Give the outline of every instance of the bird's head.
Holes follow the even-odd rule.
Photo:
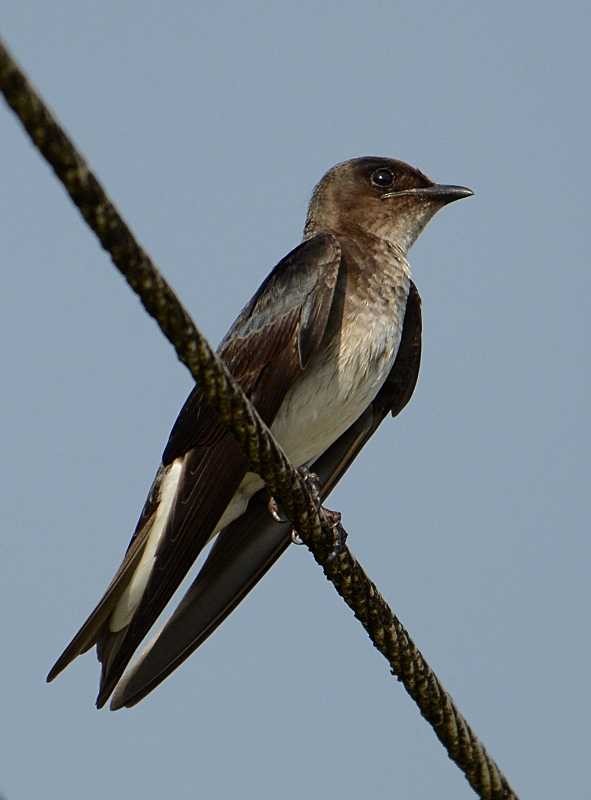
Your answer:
[[[473,194],[471,190],[461,186],[437,184],[417,169],[399,160],[379,157],[362,157],[340,163],[328,171],[316,186],[310,202],[305,229],[306,237],[320,231],[347,233],[361,230],[392,242],[406,253],[434,214],[446,204]]]

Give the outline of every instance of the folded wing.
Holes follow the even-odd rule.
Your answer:
[[[246,473],[247,464],[235,440],[219,422],[214,411],[209,407],[199,386],[193,388],[171,432],[162,462],[121,566],[93,612],[49,672],[50,681],[75,657],[95,645],[103,668],[97,706],[103,705],[121,676],[132,655],[213,533]],[[220,346],[218,352],[268,425],[272,422],[287,391],[306,368],[312,354],[322,347],[341,263],[339,242],[330,234],[321,234],[302,243],[275,267],[237,319]],[[130,604],[130,584],[138,579],[138,571],[145,570],[137,607],[123,608],[122,603]],[[165,519],[161,511],[167,505]]]

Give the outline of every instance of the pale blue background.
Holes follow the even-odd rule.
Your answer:
[[[342,511],[353,549],[405,623],[467,717],[524,798],[588,797],[589,744],[589,354],[589,22],[589,3],[477,2],[75,2],[19,2],[2,10],[3,36],[93,165],[120,208],[209,337],[216,342],[270,267],[298,242],[309,192],[324,170],[342,158],[383,153],[414,162],[438,180],[470,185],[477,196],[443,211],[415,248],[411,258],[424,306],[424,362],[414,401],[397,421],[386,423],[330,503]],[[96,711],[97,663],[89,654],[49,688],[43,680],[49,666],[102,592],[126,545],[172,422],[190,386],[189,376],[112,266],[12,117],[3,107],[0,112],[2,286],[0,324],[2,370],[0,790],[9,800],[198,797],[470,798],[473,793],[304,548],[292,550],[204,648],[140,707],[115,714]]]

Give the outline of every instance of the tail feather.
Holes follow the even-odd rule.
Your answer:
[[[160,505],[161,485],[165,483],[170,468],[162,467],[157,473],[134,533],[121,564],[97,605],[52,667],[47,676],[47,682],[51,682],[62,671],[78,656],[86,652],[108,633],[109,622],[126,592],[135,574],[150,540],[150,536]]]
[[[77,657],[86,652],[96,644],[100,638],[131,577],[138,563],[144,548],[147,531],[135,538],[120,568],[107,588],[100,601],[52,667],[47,676],[47,682],[51,682]]]

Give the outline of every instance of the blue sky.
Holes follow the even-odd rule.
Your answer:
[[[410,254],[414,277],[423,299],[425,356],[414,400],[400,417],[385,424],[328,504],[342,511],[351,548],[383,592],[486,745],[523,797],[581,796],[587,777],[589,698],[583,675],[591,655],[588,633],[589,340],[589,142],[587,4],[333,2],[73,3],[21,2],[4,12],[2,35],[89,160],[124,215],[210,339],[216,343],[265,274],[300,238],[307,201],[315,181],[334,163],[356,155],[386,154],[414,163],[437,180],[471,186],[477,196],[440,213]],[[0,302],[0,352],[3,374],[0,616],[3,634],[1,790],[9,800],[41,796],[69,798],[234,796],[237,792],[266,797],[469,798],[473,793],[304,548],[293,548],[205,646],[139,707],[115,714],[94,710],[98,665],[89,654],[48,688],[43,676],[109,581],[130,536],[173,420],[192,382],[112,266],[10,114],[1,110],[2,184],[0,215],[4,276]]]

